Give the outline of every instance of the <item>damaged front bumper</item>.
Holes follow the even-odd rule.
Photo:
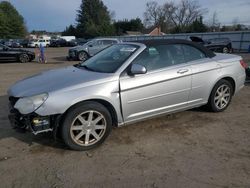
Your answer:
[[[49,132],[54,131],[56,128],[58,124],[58,121],[59,115],[45,116],[40,116],[34,112],[30,114],[25,115],[21,114],[18,110],[14,108],[14,104],[18,99],[13,100],[13,98],[10,98],[9,108],[10,112],[8,116],[11,125],[14,129],[18,129],[27,130],[31,132],[36,135],[40,133]]]

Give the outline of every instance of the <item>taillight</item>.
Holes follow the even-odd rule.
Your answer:
[[[248,64],[246,63],[242,60],[240,60],[240,63],[243,68],[247,69],[248,68]]]

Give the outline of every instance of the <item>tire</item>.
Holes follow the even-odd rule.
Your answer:
[[[110,133],[112,128],[112,119],[110,114],[108,110],[102,105],[96,102],[85,102],[75,106],[68,111],[63,121],[61,129],[62,131],[62,138],[65,144],[71,149],[81,151],[89,150],[94,148],[98,146],[103,143]]]
[[[228,81],[223,79],[219,81],[218,81],[214,87],[210,95],[208,104],[207,105],[210,111],[215,112],[221,112],[225,110],[229,105],[231,101],[233,94],[233,87],[231,83]]]
[[[87,60],[89,57],[87,53],[83,51],[82,51],[78,53],[78,59],[79,61],[83,61],[83,62]]]
[[[226,47],[224,47],[222,51],[224,53],[229,53],[229,49]]]
[[[19,61],[22,63],[26,63],[30,61],[30,59],[28,55],[26,54],[21,54],[19,57]]]

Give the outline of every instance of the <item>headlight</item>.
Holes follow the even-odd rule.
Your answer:
[[[38,95],[35,96],[20,98],[16,103],[14,107],[15,108],[22,114],[28,114],[33,112],[39,108],[46,100],[48,98],[48,94],[46,93]]]

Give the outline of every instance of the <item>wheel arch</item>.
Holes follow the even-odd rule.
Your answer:
[[[226,80],[232,84],[233,90],[233,96],[235,93],[236,87],[236,83],[233,77],[229,76],[226,76],[222,77],[216,80],[211,89],[210,88],[209,98],[211,94],[213,89],[217,83],[221,80]]]
[[[85,52],[90,58],[90,56],[87,50],[83,49],[78,51],[77,50],[77,55],[82,52]]]
[[[112,126],[117,127],[118,125],[118,118],[117,113],[113,105],[109,102],[103,99],[88,99],[90,100],[86,100],[80,101],[76,103],[71,106],[63,113],[62,118],[63,119],[65,115],[66,115],[68,111],[72,109],[74,107],[79,105],[83,105],[85,103],[92,102],[96,102],[103,105],[103,106],[107,108],[108,112],[109,111],[112,118]]]

